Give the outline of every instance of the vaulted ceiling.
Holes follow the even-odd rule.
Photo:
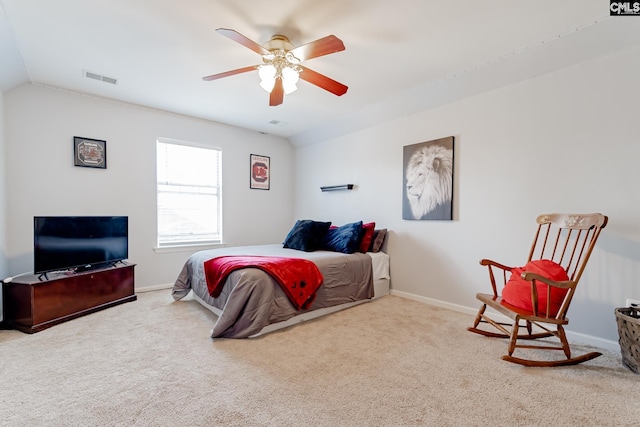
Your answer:
[[[609,17],[609,3],[603,0],[461,0],[455,1],[405,0],[0,0],[0,90],[5,92],[26,82],[123,101],[282,136],[301,146],[467,97],[640,44],[640,17]],[[332,34],[343,40],[346,50],[306,61],[305,66],[349,86],[347,93],[339,97],[301,80],[297,91],[285,97],[283,105],[269,107],[269,95],[260,87],[257,70],[213,81],[203,81],[201,77],[261,63],[259,54],[215,32],[216,28],[231,28],[262,45],[275,34],[284,34],[295,47]],[[116,85],[85,77],[87,72],[117,80]]]

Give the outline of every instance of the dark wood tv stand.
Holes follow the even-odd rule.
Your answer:
[[[4,324],[27,333],[34,333],[58,324],[100,310],[137,299],[134,290],[134,264],[120,264],[115,266],[74,273],[49,273],[46,278],[33,275],[20,276],[3,285],[3,302]]]

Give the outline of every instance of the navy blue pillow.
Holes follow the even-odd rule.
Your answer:
[[[332,222],[322,222],[310,220],[298,220],[288,234],[283,243],[283,247],[310,252],[320,249],[326,234]]]
[[[362,232],[362,221],[351,223],[335,228],[329,229],[324,239],[323,248],[330,251],[339,252],[350,254],[356,252],[358,249],[360,244]]]

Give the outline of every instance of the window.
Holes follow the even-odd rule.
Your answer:
[[[199,244],[222,243],[222,231],[221,163],[222,152],[216,149],[199,147],[166,140],[157,140],[157,211],[158,219],[157,242],[158,247],[177,246]]]

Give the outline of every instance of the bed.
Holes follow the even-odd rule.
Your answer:
[[[281,244],[221,248],[201,251],[191,255],[185,263],[172,289],[172,296],[178,302],[191,292],[194,299],[217,315],[217,320],[211,332],[211,338],[241,338],[254,337],[378,298],[389,293],[389,257],[384,251],[348,254],[324,250],[317,250],[309,252],[286,248]],[[222,285],[220,293],[216,298],[210,296],[205,276],[205,261],[222,256],[244,256],[248,255],[305,259],[315,263],[324,279],[308,308],[296,309],[279,284],[266,272],[259,268],[249,267],[236,270],[230,273]]]

